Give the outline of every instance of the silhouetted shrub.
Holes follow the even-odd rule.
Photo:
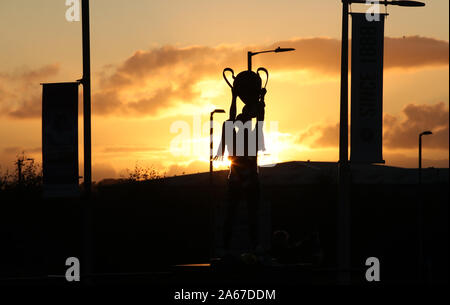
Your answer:
[[[154,168],[145,167],[141,166],[136,163],[135,167],[133,171],[131,171],[127,169],[128,176],[125,178],[130,182],[144,181],[158,179],[166,177]]]
[[[16,167],[20,161],[21,163],[21,172],[19,178],[19,170],[17,166],[15,170],[13,175],[8,169],[4,172],[0,172],[0,191],[18,190],[23,191],[40,189],[42,185],[43,176],[41,163],[36,163],[34,159],[29,159],[23,153],[17,156],[17,161],[15,162]]]

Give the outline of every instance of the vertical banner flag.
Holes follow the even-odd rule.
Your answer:
[[[70,83],[59,83],[43,84],[42,115],[42,146],[43,168],[44,197],[73,197],[79,195],[78,133],[78,83],[72,82]]]
[[[384,38],[384,14],[380,14],[373,16],[372,21],[367,20],[365,13],[352,13],[352,37],[351,60],[351,142],[350,161],[356,163],[384,163],[382,152],[383,88],[383,60]]]

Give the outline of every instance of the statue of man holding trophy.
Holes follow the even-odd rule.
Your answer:
[[[225,148],[227,148],[228,157],[231,163],[228,179],[227,206],[223,230],[223,243],[225,251],[229,251],[232,237],[233,221],[236,216],[239,200],[243,199],[247,202],[249,235],[251,251],[257,251],[258,246],[259,224],[258,213],[260,198],[260,184],[258,174],[258,165],[257,161],[258,151],[265,151],[263,128],[265,116],[265,96],[267,92],[266,88],[269,75],[267,70],[261,66],[256,72],[252,72],[252,56],[259,54],[272,52],[277,53],[296,50],[294,48],[279,48],[257,52],[248,52],[248,70],[241,72],[235,76],[232,68],[225,68],[222,73],[226,82],[231,88],[232,96],[229,119],[223,123],[221,141],[215,159],[222,159],[225,154]],[[244,104],[241,113],[236,116],[238,96]],[[229,81],[226,75],[227,71],[232,73],[233,83]],[[264,85],[259,72],[265,72],[265,80]],[[256,119],[255,127],[252,126],[252,119]]]
[[[241,72],[235,77],[232,69],[226,68],[223,73],[224,78],[231,88],[232,96],[229,119],[224,122],[222,129],[222,139],[215,159],[223,158],[227,147],[228,157],[231,162],[230,171],[228,177],[228,203],[223,230],[223,241],[225,250],[229,250],[232,234],[232,223],[236,214],[239,200],[243,199],[247,202],[249,232],[252,250],[258,246],[258,210],[260,189],[259,184],[257,160],[257,154],[259,150],[264,150],[264,136],[262,131],[265,113],[265,98],[268,73],[265,68],[259,68],[256,73],[250,70]],[[240,114],[236,115],[238,96],[245,105]],[[263,88],[259,72],[263,70],[266,74],[266,82]],[[234,80],[232,85],[225,76],[228,71],[232,73]],[[256,126],[252,128],[252,118],[256,118]]]

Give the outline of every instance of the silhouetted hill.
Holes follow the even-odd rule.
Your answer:
[[[337,174],[338,166],[336,162],[311,162],[293,161],[276,164],[274,167],[260,167],[260,179],[262,184],[269,185],[318,184],[333,184],[337,183]],[[352,182],[356,184],[416,184],[418,181],[418,169],[404,168],[381,165],[369,165],[355,164],[351,166],[352,174]],[[162,180],[169,185],[197,185],[209,182],[209,172],[203,173],[191,174],[179,176],[167,177],[158,180]],[[422,170],[422,180],[424,184],[449,183],[449,168],[426,168]],[[215,181],[222,181],[227,178],[228,170],[214,171]],[[105,179],[98,183],[101,185],[111,185],[117,183],[122,183],[127,180],[121,179]]]

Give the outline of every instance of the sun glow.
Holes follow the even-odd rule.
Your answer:
[[[226,157],[222,160],[215,160],[213,161],[213,165],[214,169],[229,169],[232,163],[231,160],[228,159],[228,157]]]

